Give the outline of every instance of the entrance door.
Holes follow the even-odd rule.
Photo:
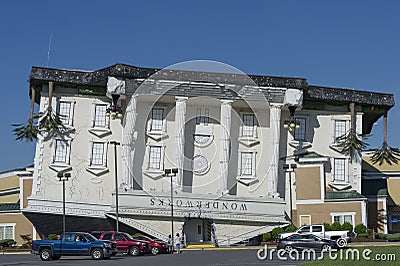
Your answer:
[[[206,219],[190,219],[184,223],[183,230],[184,233],[186,237],[186,242],[189,243],[206,243],[211,241],[211,221]]]

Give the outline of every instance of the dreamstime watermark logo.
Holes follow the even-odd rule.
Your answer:
[[[358,261],[362,260],[369,261],[396,261],[396,254],[392,253],[378,253],[374,254],[372,250],[368,248],[362,250],[353,248],[336,250],[338,249],[329,249],[318,252],[314,249],[302,249],[304,250],[291,249],[289,252],[284,249],[279,249],[271,248],[270,250],[266,244],[263,249],[259,249],[257,252],[257,258],[260,260],[279,260],[283,261],[292,260],[296,261],[303,260],[321,260],[327,257],[331,260],[335,260]]]

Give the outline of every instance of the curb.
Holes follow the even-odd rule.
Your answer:
[[[20,254],[27,255],[32,253],[27,251],[22,251],[20,252],[1,252],[2,255],[18,255]]]

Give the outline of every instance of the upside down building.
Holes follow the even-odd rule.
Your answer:
[[[361,152],[351,158],[341,151],[338,139],[353,127],[359,136],[370,132],[373,124],[394,105],[393,95],[349,89],[310,86],[306,79],[186,70],[181,68],[155,69],[116,64],[96,71],[83,71],[33,67],[30,76],[31,92],[43,113],[51,104],[64,125],[57,134],[42,130],[36,145],[32,193],[23,212],[33,223],[40,234],[58,233],[62,232],[63,193],[58,174],[70,173],[71,177],[65,183],[66,229],[72,231],[115,230],[117,200],[121,231],[139,232],[164,240],[171,232],[171,219],[174,233],[182,233],[187,243],[202,242],[217,242],[221,245],[236,243],[264,233],[279,225],[333,222],[366,223],[367,200],[361,193]],[[177,169],[177,174],[165,174],[167,169]]]

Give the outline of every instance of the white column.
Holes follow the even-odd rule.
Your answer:
[[[175,97],[176,103],[175,117],[176,129],[176,136],[175,134],[176,142],[175,140],[176,146],[176,166],[178,169],[178,174],[176,175],[174,183],[176,188],[183,189],[183,182],[184,160],[184,155],[185,133],[185,125],[186,105],[187,97]]]
[[[132,95],[127,105],[125,115],[123,132],[122,153],[122,166],[123,182],[120,186],[127,188],[133,188],[133,161],[135,145],[136,138],[135,133],[135,127],[137,115],[136,109],[137,107],[137,95]]]
[[[280,125],[281,111],[282,105],[278,104],[270,104],[270,126],[272,134],[271,145],[272,157],[270,170],[268,178],[268,196],[273,197],[279,197],[279,193],[277,192],[278,178],[279,157],[280,135],[280,130],[281,126]]]
[[[221,111],[220,124],[221,128],[220,133],[220,164],[219,171],[220,185],[220,189],[221,193],[226,194],[228,191],[227,185],[228,177],[228,167],[230,156],[230,145],[231,143],[230,138],[231,120],[232,100],[221,100]]]

